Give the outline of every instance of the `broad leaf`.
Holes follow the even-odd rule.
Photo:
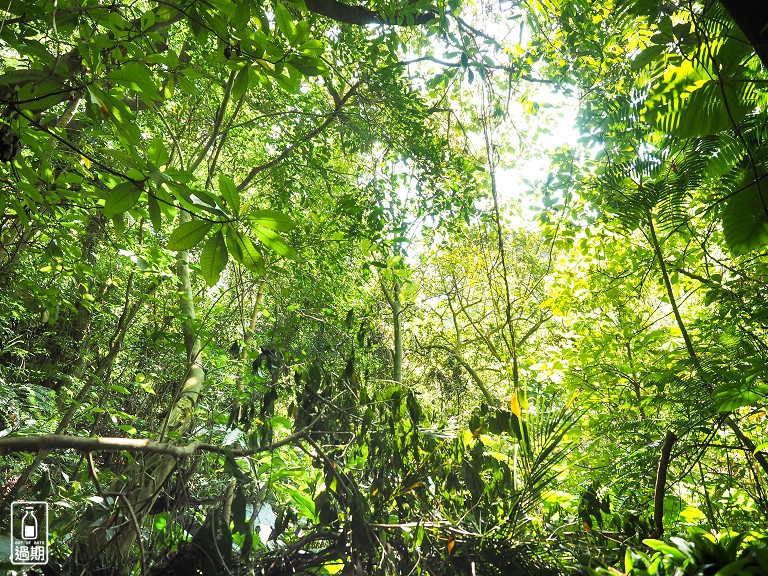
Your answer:
[[[760,177],[756,183],[753,174],[748,173],[738,191],[729,199],[722,212],[723,228],[726,241],[731,252],[735,254],[743,254],[760,248],[768,244],[768,179],[764,170],[760,170]]]
[[[224,236],[220,230],[205,242],[200,258],[200,265],[203,276],[208,286],[211,287],[219,281],[220,275],[226,266],[228,258],[228,254]]]
[[[89,85],[88,89],[91,102],[99,108],[101,118],[109,118],[115,126],[117,132],[127,144],[136,147],[140,146],[141,136],[140,130],[132,113],[124,103],[98,88],[94,85]]]
[[[168,248],[172,250],[187,250],[197,245],[206,236],[212,225],[212,223],[201,220],[193,220],[180,225],[171,235],[168,244]]]
[[[159,203],[155,196],[150,195],[148,198],[148,209],[153,228],[156,232],[160,231],[162,224],[162,215]]]
[[[293,45],[296,34],[296,29],[293,17],[288,9],[278,0],[275,7],[275,19],[278,29]]]
[[[259,238],[262,243],[276,253],[290,259],[297,259],[297,254],[296,250],[286,243],[285,240],[273,231],[256,224],[252,224],[252,232]]]
[[[756,96],[754,85],[739,78],[737,73],[722,84],[708,71],[688,61],[684,61],[677,66],[670,66],[656,84],[645,103],[643,114],[644,119],[662,131],[684,138],[700,137],[718,133],[731,128],[742,120],[755,102]]]
[[[248,218],[251,223],[278,232],[284,232],[292,230],[295,226],[294,221],[288,216],[281,212],[273,210],[261,209],[263,210],[254,210],[249,214]]]
[[[263,274],[265,270],[265,266],[263,258],[261,254],[253,245],[250,239],[245,236],[232,225],[230,224],[225,227],[225,237],[228,250],[235,260],[250,270],[258,274]]]
[[[119,69],[109,73],[105,78],[112,82],[132,89],[140,93],[150,99],[157,99],[159,95],[158,89],[152,77],[152,73],[146,65],[138,62],[129,62]]]
[[[116,186],[109,191],[103,211],[104,217],[111,218],[134,207],[139,199],[142,191],[133,182],[125,182]]]
[[[166,165],[170,158],[170,154],[164,144],[162,137],[158,136],[153,139],[148,148],[148,158],[155,166],[160,167]]]
[[[238,73],[233,84],[232,93],[232,99],[238,100],[247,92],[250,80],[250,75],[251,69],[249,65],[245,65]]]
[[[231,213],[236,215],[239,214],[241,204],[239,192],[233,181],[227,175],[221,175],[219,178],[219,192],[222,198],[226,203]]]

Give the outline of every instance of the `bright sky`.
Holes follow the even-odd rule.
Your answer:
[[[530,187],[526,181],[531,183],[546,179],[550,165],[549,154],[559,147],[565,145],[576,147],[580,134],[576,127],[576,118],[578,110],[578,102],[572,98],[567,98],[561,95],[542,91],[540,104],[551,104],[553,108],[542,108],[540,114],[552,117],[548,118],[542,117],[538,139],[532,146],[530,157],[516,162],[516,166],[503,166],[497,175],[497,186],[501,198],[515,198]],[[528,124],[521,117],[523,112],[514,107],[509,122],[519,125]]]

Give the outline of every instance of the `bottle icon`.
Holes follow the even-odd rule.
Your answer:
[[[33,512],[33,507],[30,506],[25,508],[25,512],[21,522],[22,526],[22,539],[27,540],[33,540],[37,538],[38,534],[38,522]]]

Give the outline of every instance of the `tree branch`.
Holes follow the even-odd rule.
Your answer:
[[[768,29],[766,25],[768,21],[768,5],[761,2],[755,2],[751,0],[721,0],[721,3],[747,38],[765,67],[768,68]]]
[[[668,468],[672,448],[677,439],[676,435],[670,429],[666,434],[659,460],[654,493],[654,538],[660,538],[663,534],[663,508]]]
[[[319,134],[329,126],[339,115],[343,106],[357,91],[359,83],[352,86],[343,97],[339,100],[334,109],[325,121],[317,127],[310,131],[297,141],[292,144],[276,157],[262,165],[252,168],[248,175],[238,186],[239,191],[245,190],[253,179],[261,172],[277,164],[287,158],[300,145],[310,140]]]
[[[436,344],[429,345],[423,345],[422,347],[427,350],[432,349],[437,349],[445,351],[455,358],[470,376],[482,393],[489,405],[494,406],[498,406],[498,399],[493,396],[485,385],[480,377],[470,364],[469,365],[457,351],[447,346]]]
[[[138,439],[111,437],[99,437],[95,438],[55,434],[8,437],[0,438],[0,455],[22,452],[34,452],[67,449],[77,450],[83,452],[108,451],[110,452],[121,451],[162,454],[182,459],[187,458],[198,452],[208,452],[239,457],[249,456],[273,450],[301,439],[316,422],[317,418],[310,425],[283,439],[255,449],[231,449],[227,447],[199,442],[193,442],[185,446],[181,446],[144,439]]]

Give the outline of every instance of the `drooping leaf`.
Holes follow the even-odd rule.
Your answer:
[[[203,276],[208,286],[211,287],[219,281],[220,275],[226,266],[228,258],[228,254],[224,236],[221,231],[219,231],[207,240],[204,245],[200,258],[200,265]]]
[[[140,130],[130,109],[121,101],[109,94],[94,85],[89,85],[88,88],[91,102],[99,107],[100,113],[102,118],[109,119],[114,125],[119,136],[123,138],[127,144],[136,147],[140,145],[141,137]]]
[[[232,99],[239,100],[247,91],[249,86],[251,70],[250,66],[246,65],[240,70],[235,78],[232,89]]]
[[[114,187],[108,192],[105,205],[103,209],[103,213],[105,217],[110,218],[127,211],[134,207],[139,199],[142,191],[132,182],[124,182]]]
[[[151,195],[148,198],[148,209],[150,217],[153,227],[156,232],[160,231],[162,224],[162,215],[159,203],[155,196]]]
[[[283,35],[293,44],[296,34],[296,29],[293,16],[287,8],[278,0],[277,1],[275,7],[275,20],[278,28]]]
[[[239,29],[246,27],[249,23],[251,16],[251,8],[252,0],[239,0],[237,3],[237,9],[235,15],[234,22],[235,26]]]
[[[250,239],[244,235],[231,224],[228,224],[225,228],[225,239],[228,250],[235,260],[250,270],[260,275],[264,273],[265,269],[264,261],[262,255],[253,245]]]
[[[169,249],[178,251],[183,250],[187,250],[195,246],[204,239],[213,224],[202,220],[193,220],[182,224],[171,234],[168,244]]]
[[[740,187],[727,202],[722,213],[724,235],[729,248],[733,254],[743,254],[760,248],[768,244],[768,180],[765,169],[761,169],[757,181],[751,171],[746,175]]]

